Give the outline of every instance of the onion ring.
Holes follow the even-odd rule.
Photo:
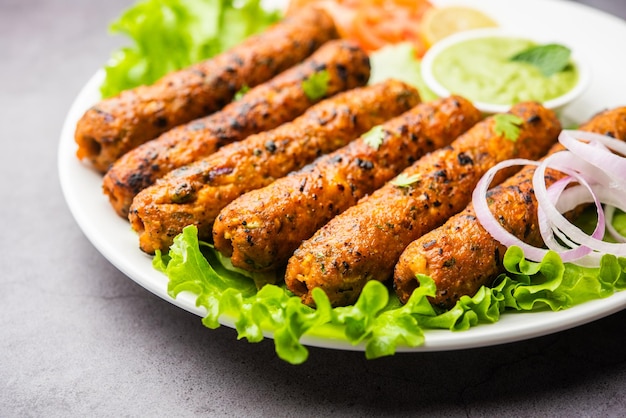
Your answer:
[[[481,179],[473,192],[472,200],[478,221],[496,240],[507,247],[515,245],[523,249],[526,259],[540,262],[549,250],[557,252],[563,261],[586,266],[598,266],[604,253],[619,256],[626,256],[626,238],[613,227],[612,222],[616,208],[626,212],[626,157],[626,143],[608,136],[581,131],[563,130],[559,136],[559,142],[566,148],[539,161],[516,159],[504,161],[491,168]],[[502,169],[517,165],[532,165],[536,167],[533,177],[533,187],[537,205],[537,216],[541,235],[545,244],[542,248],[527,244],[506,230],[495,217],[489,208],[488,199],[489,186],[496,173]],[[580,205],[591,203],[595,204],[597,219],[596,226],[590,236],[562,215]],[[545,177],[547,168],[563,173],[564,177],[547,187]],[[603,241],[607,231],[618,243]]]

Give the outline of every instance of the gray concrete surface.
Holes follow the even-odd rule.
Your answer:
[[[368,362],[362,353],[312,348],[308,362],[296,368],[276,358],[271,340],[256,344],[236,340],[235,332],[227,328],[207,330],[196,317],[145,291],[109,264],[84,237],[65,204],[58,181],[56,155],[60,129],[70,103],[86,80],[107,58],[120,39],[107,37],[105,27],[131,0],[1,0],[0,9],[0,220],[0,417],[157,417],[240,416],[622,416],[626,415],[626,332],[626,310],[572,330],[517,343],[465,351],[405,354]],[[587,4],[626,18],[626,1],[586,0]]]

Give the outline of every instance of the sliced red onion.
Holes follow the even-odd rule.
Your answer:
[[[598,217],[598,222],[594,235],[602,238],[604,234],[604,213],[600,202],[594,194],[586,178],[579,173],[568,168],[570,160],[578,158],[565,150],[548,156],[538,165],[533,177],[533,186],[538,204],[538,214],[540,230],[543,240],[549,248],[559,252],[563,261],[572,261],[590,253],[593,247],[587,245],[590,238],[586,233],[565,218],[548,196],[545,180],[545,170],[548,166],[566,174],[570,177],[589,190],[595,204]],[[568,239],[568,243],[574,242],[579,245],[567,250],[554,239],[554,229],[561,231]],[[565,182],[559,185],[564,186]]]
[[[524,252],[527,259],[540,262],[550,248],[559,253],[563,261],[588,266],[598,266],[602,255],[607,253],[626,257],[626,238],[617,232],[611,222],[616,207],[626,212],[626,157],[626,143],[607,136],[581,131],[564,130],[559,137],[559,141],[568,149],[552,154],[539,162],[521,159],[514,159],[502,162],[495,166],[485,174],[473,192],[473,203],[477,218],[482,225],[494,238],[507,247],[513,245],[519,246]],[[539,229],[547,248],[540,248],[528,245],[507,231],[498,221],[490,210],[487,201],[487,193],[491,182],[500,169],[518,165],[537,165],[533,178],[533,186],[538,205]],[[588,235],[562,215],[582,204],[592,203],[596,206],[597,223],[593,233]],[[545,182],[545,173],[548,168],[558,171],[567,175],[547,188]],[[605,230],[612,234],[618,243],[611,243],[603,241]]]
[[[583,241],[586,246],[594,250],[578,260],[570,254],[576,254],[575,250],[579,248],[571,244],[571,240],[567,243],[573,250],[567,249],[570,253],[558,251],[564,261],[571,261],[584,266],[597,267],[603,254],[607,253],[619,256],[626,256],[626,237],[621,236],[614,228],[611,223],[614,211],[616,207],[622,209],[626,204],[626,196],[623,194],[617,194],[611,189],[602,185],[595,185],[591,186],[593,196],[592,200],[589,190],[580,185],[576,185],[565,190],[561,197],[572,202],[569,208],[565,206],[561,209],[565,211],[572,209],[577,206],[576,201],[580,204],[593,203],[594,199],[604,203],[605,224],[598,223],[594,233]],[[602,240],[605,230],[604,226],[621,244],[610,243]],[[602,235],[595,234],[600,231]],[[553,230],[557,234],[558,230]]]
[[[613,150],[615,156],[622,156],[626,155],[626,142],[607,135],[578,130],[562,130],[559,136],[559,141],[568,149],[576,154],[575,149],[571,144],[575,141],[581,144],[593,143],[594,142],[598,143],[609,149]]]
[[[472,201],[477,218],[485,230],[503,245],[507,247],[515,245],[521,248],[528,259],[539,261],[545,256],[547,250],[529,245],[518,238],[505,229],[497,220],[489,208],[487,200],[487,192],[491,183],[497,172],[505,168],[522,165],[538,165],[539,163],[535,161],[524,159],[511,159],[499,163],[487,171],[477,184],[473,192]]]
[[[577,243],[573,242],[566,233],[553,225],[538,204],[538,219],[540,232],[547,247],[555,251],[560,252],[565,259],[570,258],[574,259],[582,257],[591,252],[590,247],[581,246]],[[566,187],[575,181],[574,177],[568,176],[559,180],[547,189],[547,196],[552,204],[557,204],[562,202],[563,193]],[[576,207],[580,204],[580,197],[577,195],[575,199],[568,199],[566,208],[556,208],[561,214]],[[603,212],[598,213],[599,220],[592,236],[602,238],[604,231],[604,225],[602,221]],[[558,238],[565,246],[561,245],[556,238]],[[585,195],[589,196],[589,192]]]
[[[622,157],[626,154],[626,143],[608,136],[583,131],[563,130],[559,136],[559,142],[566,147],[569,151],[578,156],[585,161],[600,168],[607,174],[617,179],[622,183],[626,177],[626,158]],[[606,150],[593,144],[599,143],[605,146]],[[619,155],[613,152],[623,154]],[[589,141],[584,142],[580,140]]]

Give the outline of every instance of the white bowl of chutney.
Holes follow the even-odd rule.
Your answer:
[[[558,112],[581,95],[590,84],[590,71],[586,64],[570,46],[551,40],[542,40],[523,34],[514,33],[498,28],[489,28],[460,32],[445,38],[431,47],[422,59],[422,76],[427,86],[439,97],[445,97],[451,94],[458,94],[472,101],[477,108],[486,114],[503,113],[516,103],[524,101],[533,101],[542,103],[545,107]],[[531,48],[546,45],[568,48],[571,52],[563,69],[546,76],[538,66],[527,62],[511,61],[512,57]]]

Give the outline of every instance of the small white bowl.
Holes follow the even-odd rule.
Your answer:
[[[423,80],[431,91],[439,97],[445,97],[457,92],[451,92],[439,82],[433,73],[433,64],[438,55],[443,51],[456,44],[472,39],[497,37],[527,39],[539,44],[554,43],[564,44],[554,40],[542,39],[524,34],[515,33],[499,28],[482,29],[470,30],[458,33],[445,38],[432,46],[423,57],[421,67]],[[558,112],[581,95],[589,85],[591,77],[589,67],[578,55],[572,47],[571,60],[578,71],[578,79],[576,84],[565,94],[542,103],[544,107],[551,109]],[[507,112],[514,103],[508,104],[497,104],[474,101],[469,96],[467,99],[472,100],[475,106],[484,113],[490,114]]]

